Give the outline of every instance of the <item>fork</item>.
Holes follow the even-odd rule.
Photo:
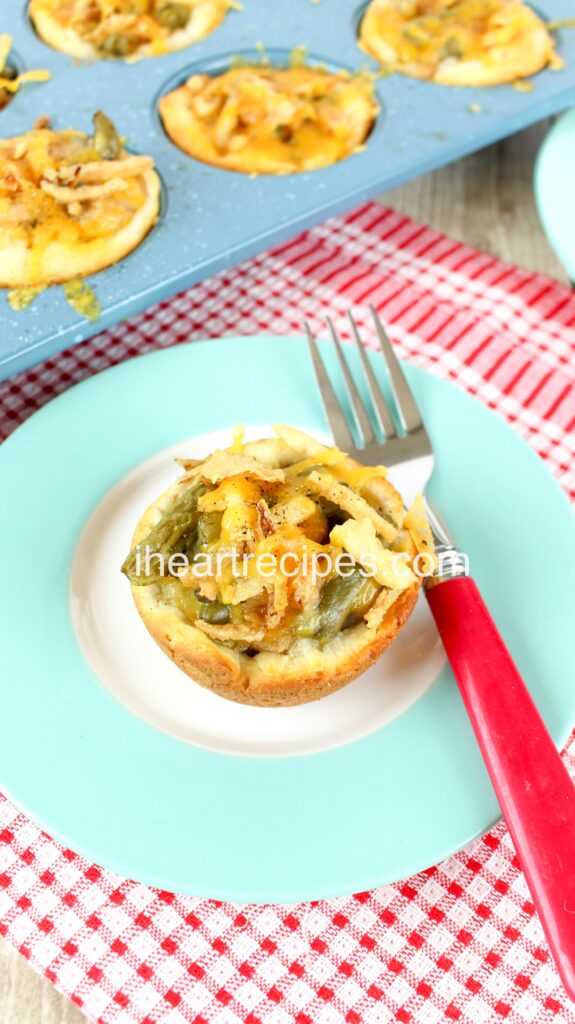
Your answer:
[[[362,464],[390,466],[404,498],[409,504],[418,492],[422,492],[438,555],[438,568],[425,582],[425,593],[443,643],[528,884],[560,976],[569,997],[575,1000],[575,788],[530,694],[473,580],[468,575],[468,559],[457,551],[445,522],[424,494],[435,464],[432,446],[413,395],[386,332],[374,309],[370,309],[396,409],[390,408],[367,357],[351,312],[348,317],[372,407],[371,416],[360,395],[332,322],[328,319],[329,332],[336,350],[359,441],[358,447],[326,370],[315,339],[307,325],[306,332],[321,397],[335,443]]]

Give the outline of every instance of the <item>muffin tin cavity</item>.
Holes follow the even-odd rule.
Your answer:
[[[187,80],[197,75],[208,75],[215,78],[233,69],[249,66],[280,69],[284,70],[292,67],[303,66],[311,70],[326,71],[336,75],[342,72],[347,72],[352,75],[362,70],[314,53],[308,53],[304,47],[299,47],[289,50],[282,48],[257,48],[214,55],[211,59],[192,62],[169,78],[158,91],[154,100],[154,123],[162,130],[170,145],[178,151],[183,152],[171,138],[164,123],[160,110],[160,104],[163,98],[185,84]],[[383,101],[374,81],[374,100],[379,108],[363,141],[364,147],[381,127],[384,115],[383,110]],[[185,157],[193,162],[205,163],[189,154],[184,153]],[[354,155],[353,151],[341,159],[346,160]],[[320,168],[312,172],[315,173],[326,168]]]
[[[179,0],[161,0],[149,11],[131,12],[126,9],[125,14],[134,15],[134,21],[120,28],[115,25],[116,31],[106,31],[106,21],[90,24],[88,33],[83,34],[70,25],[60,23],[51,10],[43,6],[43,0],[30,0],[27,10],[28,21],[32,30],[43,44],[57,51],[81,60],[125,61],[157,58],[194,47],[217,31],[229,15],[232,8],[225,5],[225,0],[208,0],[190,5]]]
[[[358,51],[363,57],[365,62],[372,67],[382,67],[377,57],[363,50],[360,43],[360,35],[362,23],[368,9],[371,5],[372,0],[362,0],[351,16],[351,29],[356,40]],[[527,7],[546,25],[560,19],[556,19],[552,13],[543,10],[538,6],[523,0],[523,4]],[[563,31],[560,27],[550,33],[555,45],[555,51],[560,59],[564,59],[562,53],[564,41]],[[425,87],[434,87],[438,84],[429,79],[419,77],[418,81]],[[530,77],[535,80],[549,68],[544,67]],[[451,86],[442,85],[441,88],[462,88],[471,89],[477,87],[471,86]],[[500,86],[488,85],[480,88],[491,90]],[[405,72],[398,71],[393,73],[405,76]],[[382,70],[384,76],[388,73],[383,66]],[[565,20],[573,22],[573,18]],[[575,38],[575,30],[572,29],[573,34]]]

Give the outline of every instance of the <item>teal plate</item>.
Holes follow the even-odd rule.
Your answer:
[[[575,283],[575,108],[560,118],[546,136],[538,155],[535,168],[535,194],[539,215],[551,246]]]
[[[151,725],[112,696],[84,656],[70,602],[70,576],[78,544],[92,515],[117,484],[152,456],[191,437],[242,422],[264,424],[279,420],[321,431],[326,427],[304,340],[256,336],[182,345],[129,361],[85,381],[34,414],[0,449],[3,502],[0,510],[1,620],[0,681],[0,783],[8,796],[53,835],[91,859],[122,874],[172,891],[251,902],[280,902],[331,896],[369,888],[416,872],[468,843],[498,820],[499,809],[450,671],[442,662],[432,683],[407,710],[360,738],[296,756],[242,756],[187,742]],[[406,368],[439,456],[431,494],[448,519],[557,744],[564,742],[575,719],[575,691],[569,681],[574,619],[575,523],[568,501],[537,457],[502,420],[457,388],[422,371]],[[119,576],[115,564],[96,566],[95,576],[110,578],[111,593]],[[229,703],[207,694],[224,716]],[[328,709],[336,694],[309,708]],[[136,643],[152,643],[142,625]],[[200,689],[180,675],[183,688]]]

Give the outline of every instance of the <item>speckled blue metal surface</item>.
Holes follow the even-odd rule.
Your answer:
[[[39,114],[50,114],[55,128],[74,127],[90,131],[92,112],[100,107],[113,117],[132,150],[153,155],[164,185],[161,220],[140,247],[120,263],[90,278],[103,310],[95,324],[83,319],[66,304],[61,287],[48,288],[27,310],[13,313],[0,289],[0,380],[134,313],[333,214],[516,131],[575,102],[575,29],[558,32],[558,50],[567,63],[563,72],[544,71],[536,76],[532,92],[521,92],[510,86],[481,89],[440,87],[396,75],[376,81],[382,111],[364,152],[331,167],[307,174],[252,178],[195,162],[173,146],[164,133],[156,111],[157,98],[196,71],[223,69],[233,54],[261,57],[256,46],[263,42],[272,62],[284,62],[294,46],[307,45],[311,62],[354,69],[374,65],[357,47],[357,29],[365,4],[347,0],[244,0],[244,10],[230,12],[223,25],[194,48],[133,64],[111,61],[81,65],[38,40],[28,19],[24,0],[1,0],[0,30],[12,33],[18,68],[49,68],[53,78],[46,84],[25,86],[0,116],[1,135],[10,136],[27,130]],[[573,0],[547,0],[540,13],[551,20],[573,15]]]

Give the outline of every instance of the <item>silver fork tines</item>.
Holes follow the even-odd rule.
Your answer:
[[[336,350],[359,441],[358,446],[354,443],[352,425],[348,422],[326,369],[315,338],[306,324],[306,331],[317,380],[326,415],[336,444],[358,461],[367,465],[383,464],[391,468],[391,476],[406,501],[410,503],[418,491],[423,493],[433,470],[433,454],[431,442],[412,392],[386,332],[374,308],[370,306],[385,370],[391,386],[395,409],[390,408],[363,346],[353,315],[349,314],[352,335],[359,352],[361,369],[373,408],[371,414],[362,399],[340,341],[331,319],[327,321],[332,342]],[[427,512],[438,544],[451,547],[449,536],[438,515],[426,500]]]
[[[339,338],[335,331],[332,321],[328,316],[327,321],[332,339],[334,343],[343,375],[348,395],[354,415],[362,445],[373,443],[376,439],[367,412],[349,369]]]
[[[325,410],[332,433],[337,446],[348,452],[355,445],[330,380],[327,374],[315,340],[308,325],[306,323],[306,331],[312,359]]]
[[[370,395],[382,435],[388,439],[396,436],[396,429],[374,373],[366,354],[351,312],[348,313],[352,332],[360,357]]]
[[[380,347],[384,358],[391,383],[396,405],[406,433],[410,433],[421,429],[425,432],[420,414],[412,393],[392,347],[390,340],[373,306],[369,306],[374,323]],[[350,319],[353,324],[353,320],[350,313]]]

